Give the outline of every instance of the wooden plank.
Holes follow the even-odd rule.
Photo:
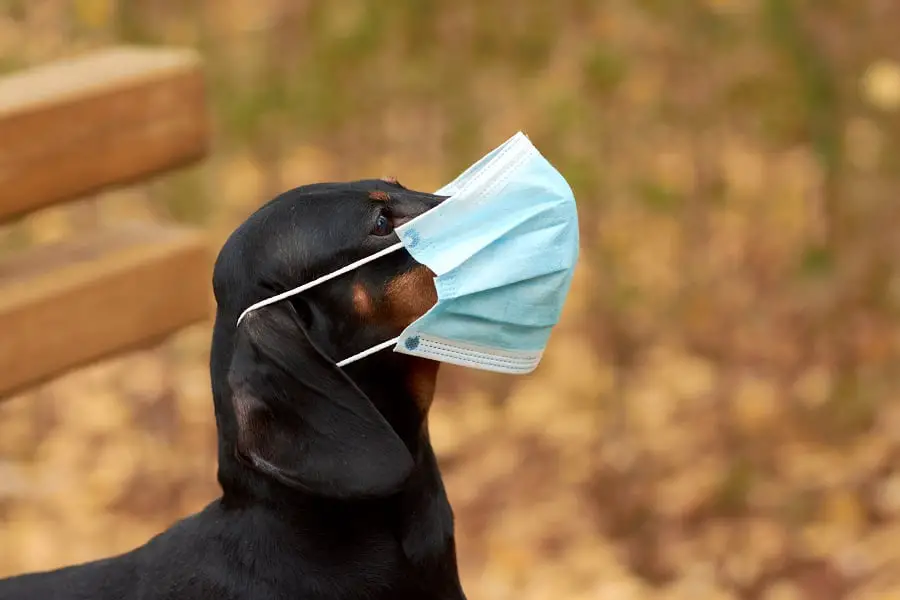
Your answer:
[[[132,224],[126,227],[58,244],[38,247],[0,262],[0,397],[49,379],[70,369],[122,351],[151,345],[184,326],[207,319],[211,314],[209,283],[212,262],[206,238],[193,230],[145,224]]]
[[[0,78],[0,223],[49,205],[96,192],[108,186],[126,184],[196,160],[208,152],[209,126],[201,61],[196,53],[189,50],[116,47],[29,69]]]

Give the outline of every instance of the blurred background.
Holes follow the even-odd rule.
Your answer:
[[[30,216],[0,230],[0,253],[126,219],[179,221],[209,231],[212,252],[254,208],[280,191],[309,182],[395,175],[407,186],[432,191],[521,128],[572,183],[580,206],[582,258],[565,313],[535,374],[513,377],[445,367],[429,425],[457,518],[460,569],[470,599],[900,599],[900,235],[900,4],[889,0],[211,0],[0,0],[0,74],[116,43],[189,46],[202,52],[214,117],[213,153],[196,167]],[[0,575],[49,568],[128,550],[216,497],[214,425],[207,367],[210,323],[186,329],[158,347],[106,360],[0,402]]]

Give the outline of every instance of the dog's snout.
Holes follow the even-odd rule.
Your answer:
[[[448,199],[449,199],[449,196],[446,196],[432,195],[432,208],[437,206],[441,204]]]
[[[419,199],[420,209],[419,214],[426,212],[438,206],[448,199],[450,197],[432,194],[422,194]]]
[[[449,197],[432,194],[419,192],[395,193],[390,194],[390,204],[391,212],[395,220],[395,225],[401,224],[406,222],[437,207]]]

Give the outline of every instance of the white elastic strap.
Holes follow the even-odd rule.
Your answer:
[[[373,261],[399,249],[403,247],[403,243],[399,242],[395,244],[364,258],[349,264],[333,272],[329,273],[302,285],[274,296],[265,299],[250,306],[242,312],[237,321],[238,326],[244,317],[251,312],[263,307],[280,301],[286,298],[299,294],[320,284],[353,270],[358,267]]]
[[[396,344],[400,340],[399,336],[392,339],[388,340],[336,363],[336,366],[341,367],[371,355]]]

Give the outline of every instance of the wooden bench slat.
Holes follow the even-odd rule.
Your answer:
[[[210,318],[209,274],[212,262],[205,237],[193,230],[147,224],[131,224],[125,227],[57,244],[38,247],[0,261],[0,397],[59,375],[68,370],[123,351],[147,346],[186,326]]]
[[[120,47],[107,49],[29,69],[0,78],[0,223],[38,209],[98,191],[108,186],[126,184],[197,160],[208,152],[209,125],[201,60],[193,50]]]

